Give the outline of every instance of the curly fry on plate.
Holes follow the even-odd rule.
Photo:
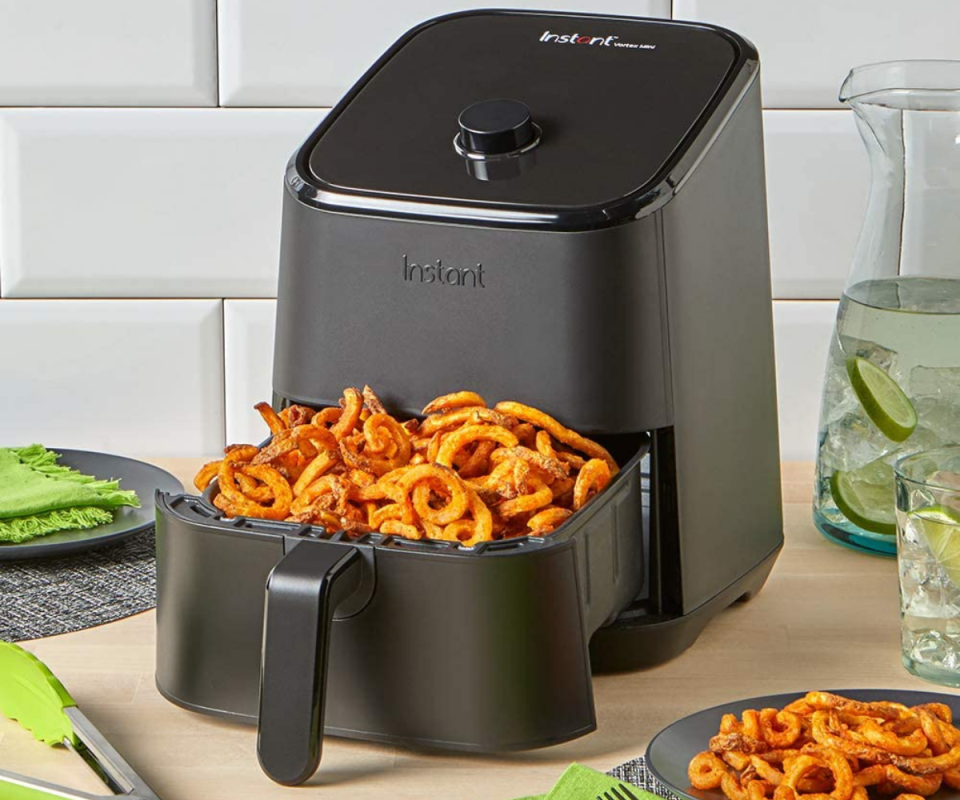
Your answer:
[[[896,800],[917,800],[934,795],[943,784],[954,789],[960,787],[960,731],[954,726],[950,708],[940,703],[910,707],[894,702],[863,702],[815,690],[779,709],[746,709],[739,718],[729,713],[721,718],[718,734],[709,740],[709,750],[697,754],[689,763],[688,776],[694,790],[719,790],[730,800],[867,800],[888,795]]]

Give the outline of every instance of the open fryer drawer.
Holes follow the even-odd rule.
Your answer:
[[[293,784],[314,770],[320,754],[320,730],[333,735],[475,751],[501,751],[545,746],[580,736],[595,728],[588,643],[593,633],[637,597],[644,579],[640,466],[649,441],[641,435],[638,447],[606,490],[551,535],[488,542],[469,549],[451,542],[415,541],[373,533],[358,537],[313,526],[241,518],[227,519],[204,498],[157,494],[158,615],[157,686],[169,700],[196,711],[261,723],[260,759],[271,776]],[[280,753],[297,763],[271,770],[264,753]],[[320,596],[338,582],[345,588],[339,604]],[[288,709],[273,716],[259,706],[273,697]],[[318,595],[312,607],[304,609],[304,592]],[[263,731],[266,719],[280,719],[274,731]],[[323,570],[338,566],[340,578],[325,577]],[[299,722],[289,720],[295,709],[307,710]]]

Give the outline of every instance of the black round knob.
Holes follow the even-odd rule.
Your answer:
[[[494,155],[517,151],[534,140],[535,131],[529,108],[522,102],[509,99],[495,99],[474,103],[461,112],[459,119],[461,144],[465,150],[484,155]]]

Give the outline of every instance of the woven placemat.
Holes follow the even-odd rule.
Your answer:
[[[651,774],[646,765],[644,756],[640,756],[632,760],[618,766],[607,773],[619,780],[625,781],[668,800],[680,800],[677,796]]]
[[[113,545],[83,553],[54,558],[0,562],[0,639],[13,642],[44,637],[81,630],[110,622],[151,609],[156,605],[154,530],[151,528]]]

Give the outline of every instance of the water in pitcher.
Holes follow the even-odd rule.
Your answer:
[[[893,462],[902,455],[960,442],[960,278],[897,277],[864,281],[848,288],[842,297],[828,363],[820,419],[814,519],[822,533],[840,543],[880,552],[896,553],[896,517]]]

